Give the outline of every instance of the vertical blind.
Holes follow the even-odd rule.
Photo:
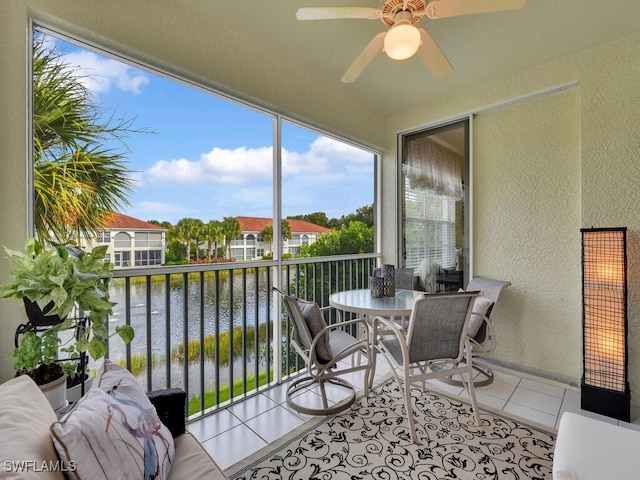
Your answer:
[[[425,257],[442,268],[453,268],[456,263],[456,201],[464,200],[464,189],[462,177],[464,158],[458,155],[432,141],[427,137],[418,137],[407,142],[402,168],[404,185],[405,245],[405,266],[416,268]]]
[[[405,252],[406,256],[405,263],[406,267],[418,267],[421,261],[426,258],[444,268],[450,268],[456,265],[456,215],[455,200],[449,197],[434,195],[425,190],[413,189],[409,187],[407,178],[405,176]]]

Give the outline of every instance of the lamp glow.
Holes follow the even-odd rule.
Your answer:
[[[420,45],[421,39],[420,33],[417,28],[410,24],[402,23],[393,26],[387,33],[384,39],[384,50],[389,57],[396,60],[403,60],[408,58],[416,53]]]
[[[605,229],[582,229],[583,313],[583,376],[581,384],[581,409],[623,420],[629,421],[630,409],[630,394],[628,380],[627,328],[627,282],[626,227]]]

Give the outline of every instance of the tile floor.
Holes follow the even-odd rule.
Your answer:
[[[279,385],[188,425],[188,429],[201,443],[223,470],[260,449],[305,422],[311,417],[296,412],[287,406],[285,397],[286,385]],[[599,418],[615,424],[619,421],[580,410],[580,393],[576,387],[516,372],[494,369],[496,379],[488,386],[476,388],[477,399],[479,403],[555,428],[563,411],[571,411]],[[432,380],[435,388],[463,397],[468,396],[462,387],[454,387],[437,380]],[[376,372],[376,380],[389,373],[389,367],[380,355]],[[362,386],[362,372],[346,377],[356,386]],[[631,411],[635,422],[624,426],[640,429],[640,412]],[[306,399],[315,398],[305,394]]]

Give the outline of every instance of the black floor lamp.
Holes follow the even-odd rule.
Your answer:
[[[582,267],[583,281],[582,285],[583,307],[583,375],[581,385],[581,405],[582,409],[626,421],[630,420],[630,393],[628,381],[627,324],[627,276],[626,227],[619,228],[598,228],[582,229]]]

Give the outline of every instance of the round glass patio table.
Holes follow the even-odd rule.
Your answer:
[[[416,298],[425,294],[425,291],[404,290],[400,289],[396,290],[394,297],[373,297],[369,289],[360,289],[340,292],[330,295],[329,300],[329,304],[339,312],[344,311],[362,315],[370,326],[374,317],[379,315],[385,317],[396,318],[401,321],[410,316]],[[373,366],[373,370],[370,377],[370,387],[372,386],[375,374],[376,356],[374,356]],[[369,337],[370,348],[375,349],[376,339]],[[362,335],[361,331],[356,335]]]
[[[345,291],[332,294],[329,298],[329,304],[333,307],[339,310],[365,315],[368,317],[379,315],[389,317],[404,317],[410,315],[416,298],[426,293],[425,292],[412,290],[396,290],[394,297],[373,297],[368,289],[358,289]]]

